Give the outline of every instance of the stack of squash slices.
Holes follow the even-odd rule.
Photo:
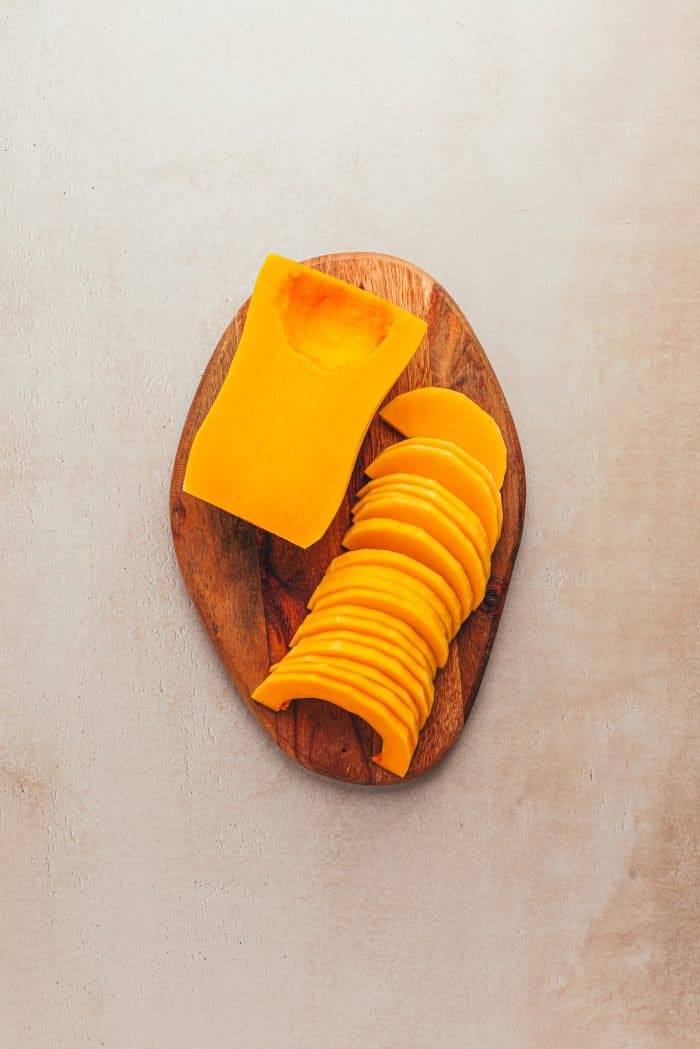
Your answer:
[[[321,537],[306,548],[254,525],[188,491],[185,476],[193,441],[224,383],[243,331],[248,304],[244,304],[221,339],[200,384],[185,425],[175,461],[171,489],[171,520],[176,553],[186,582],[207,631],[243,699],[266,730],[289,755],[316,772],[354,783],[387,784],[417,777],[432,768],[456,741],[474,701],[495,637],[521,535],[525,502],[525,475],[517,434],[500,386],[468,322],[444,290],[424,272],[400,259],[370,254],[345,254],[312,259],[304,265],[368,292],[425,322],[425,337],[400,374],[368,429],[337,513]],[[465,429],[452,425],[449,404],[467,400],[492,424],[469,451],[456,440]],[[353,704],[352,695],[383,697],[380,714],[370,718],[366,703]],[[417,555],[419,534],[440,538],[433,550]],[[397,617],[395,605],[402,598],[410,612]],[[386,317],[380,313],[372,321],[386,332]],[[404,645],[387,631],[404,632]]]

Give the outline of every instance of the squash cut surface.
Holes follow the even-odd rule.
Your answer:
[[[376,589],[365,586],[348,586],[319,597],[314,607],[314,611],[323,611],[338,605],[353,604],[382,611],[397,619],[401,619],[414,629],[429,645],[438,666],[444,666],[448,655],[448,643],[443,623],[432,608],[408,589],[397,595],[396,590]]]
[[[467,396],[455,390],[437,387],[427,387],[414,389],[398,396],[381,410],[381,418],[405,437],[429,437],[445,439],[454,443],[481,462],[489,470],[498,488],[502,486],[507,465],[507,450],[499,427],[492,417]]]
[[[487,534],[489,545],[493,549],[500,533],[497,504],[488,483],[476,468],[466,463],[456,450],[419,439],[407,439],[385,449],[367,468],[366,473],[373,479],[395,473],[418,474],[439,482],[461,500],[479,516]]]
[[[419,318],[362,290],[280,256],[269,255],[256,282],[238,349],[215,401],[194,437],[185,472],[184,491],[305,548],[324,534],[343,499],[358,450],[377,407],[421,342],[427,326]]]
[[[373,565],[394,568],[416,579],[429,587],[449,611],[454,634],[459,627],[463,618],[459,601],[454,591],[441,575],[421,562],[400,552],[387,550],[379,550],[371,548],[345,552],[334,559],[327,570],[329,574],[348,565]]]
[[[375,640],[379,644],[403,649],[410,659],[414,659],[428,670],[432,678],[436,669],[436,659],[428,644],[413,628],[403,621],[380,610],[353,605],[338,605],[326,611],[314,611],[307,616],[291,640],[291,646],[298,644],[303,638],[329,631],[340,630],[352,631]]]
[[[372,549],[397,551],[424,564],[442,576],[458,597],[462,611],[462,617],[466,618],[474,607],[473,594],[468,578],[459,562],[448,550],[423,528],[390,518],[371,517],[354,523],[343,538],[343,545],[349,550]]]
[[[327,701],[365,720],[382,738],[382,751],[371,759],[382,767],[399,776],[404,776],[409,766],[415,745],[415,738],[406,725],[381,702],[358,687],[306,668],[297,668],[288,672],[269,674],[253,693],[252,698],[273,710],[285,709],[294,699],[315,698]]]
[[[422,528],[431,535],[455,557],[468,577],[474,598],[474,603],[477,607],[483,599],[486,587],[486,574],[476,549],[472,543],[450,519],[430,502],[402,494],[387,492],[375,496],[357,508],[354,514],[355,522],[376,518],[389,518]]]

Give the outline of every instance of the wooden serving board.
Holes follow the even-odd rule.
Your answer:
[[[188,589],[210,637],[239,693],[257,720],[286,753],[311,770],[341,780],[364,784],[385,784],[402,782],[370,761],[380,748],[379,739],[364,721],[316,698],[297,700],[284,712],[274,713],[251,700],[251,692],[264,677],[271,662],[279,660],[306,613],[306,603],[332,558],[341,551],[341,540],[350,523],[350,506],[363,480],[364,465],[399,436],[376,416],[366,436],[344,501],[324,538],[305,551],[182,492],[182,483],[192,440],[221,386],[237,348],[248,308],[245,302],[226,329],[207,366],[189,412],[175,458],[170,495],[170,512],[175,551]],[[503,531],[493,556],[492,574],[483,604],[469,618],[450,647],[448,664],[437,674],[434,709],[424,729],[406,779],[420,776],[436,764],[458,738],[474,701],[494,641],[522,531],[525,503],[525,472],[517,433],[500,385],[469,323],[445,290],[425,272],[395,257],[368,253],[347,253],[312,258],[306,264],[374,293],[425,319],[429,328],[422,345],[386,398],[415,387],[430,385],[450,387],[467,394],[489,412],[499,424],[508,449],[508,466],[503,491]]]

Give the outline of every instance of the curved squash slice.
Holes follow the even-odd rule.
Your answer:
[[[471,455],[458,445],[451,441],[433,437],[423,437],[419,439],[422,444],[451,451],[460,458],[469,467],[477,472],[483,479],[490,491],[497,511],[499,536],[501,530],[503,515],[501,494],[492,474],[484,464],[476,457]]]
[[[210,410],[194,437],[185,473],[184,491],[305,548],[324,534],[341,503],[364,435],[381,401],[422,341],[426,328],[424,321],[370,293],[290,260],[270,254],[260,270],[249,305],[242,336],[227,375]]]
[[[439,667],[444,666],[448,655],[448,644],[443,625],[433,609],[414,593],[406,589],[399,595],[394,588],[390,591],[359,586],[348,586],[331,593],[327,593],[320,597],[314,607],[314,611],[324,611],[340,605],[351,604],[380,610],[397,619],[402,620],[414,629],[428,644]]]
[[[386,652],[381,654],[376,650],[362,644],[361,638],[349,639],[330,634],[308,638],[290,650],[277,667],[281,669],[300,659],[321,660],[334,667],[339,666],[355,669],[357,673],[381,684],[395,692],[417,718],[419,729],[424,724],[429,712],[428,698],[421,684],[405,667]]]
[[[490,574],[490,550],[487,536],[480,519],[476,513],[438,482],[415,474],[389,474],[368,483],[358,494],[360,504],[374,495],[389,491],[394,491],[422,498],[430,501],[456,524],[472,542],[478,553],[487,576]]]
[[[312,655],[297,657],[294,667],[289,652],[272,675],[294,673],[297,661],[313,672],[359,689],[385,706],[407,729],[415,746],[419,733],[417,712],[412,704],[398,694],[398,688],[389,687],[385,680],[379,680],[385,676],[374,673],[365,673],[369,668],[363,668],[353,661]]]
[[[446,447],[437,447],[426,439],[409,439],[388,447],[367,467],[366,473],[373,479],[393,473],[409,473],[421,475],[438,481],[477,513],[486,531],[491,549],[495,546],[499,534],[498,511],[487,483],[477,471],[466,464],[456,452]]]
[[[463,618],[467,617],[474,607],[473,594],[469,581],[460,563],[448,550],[423,528],[388,518],[368,518],[353,525],[343,538],[343,546],[350,550],[377,549],[398,551],[424,564],[439,574],[454,591],[460,603]]]
[[[397,569],[378,565],[346,565],[326,574],[308,603],[308,607],[312,609],[318,597],[334,592],[341,588],[349,586],[363,586],[393,591],[400,595],[407,591],[413,593],[432,609],[441,623],[447,638],[452,636],[452,625],[449,611],[441,600],[429,586]]]
[[[303,698],[315,698],[327,701],[365,720],[382,738],[382,751],[371,759],[381,767],[399,776],[404,776],[410,764],[416,741],[413,735],[400,719],[393,714],[375,694],[375,688],[370,692],[306,668],[299,667],[292,671],[270,674],[253,692],[254,699],[273,710],[285,709],[293,700]]]
[[[397,681],[403,684],[406,674],[414,681],[423,694],[429,711],[434,695],[434,682],[435,664],[431,670],[423,659],[409,650],[403,640],[397,643],[365,631],[361,625],[353,627],[333,625],[326,623],[322,628],[303,635],[298,642],[290,648],[296,650],[308,642],[325,642],[338,646],[348,644],[360,647],[365,650],[363,657],[379,669],[383,669],[383,657],[387,656],[392,661],[398,662],[401,667]],[[308,622],[315,617],[321,620],[327,613],[312,614],[307,617]]]
[[[482,563],[474,546],[453,522],[431,503],[409,496],[387,492],[376,496],[355,511],[353,519],[357,522],[374,518],[389,518],[420,527],[426,531],[445,547],[458,560],[469,580],[474,597],[475,606],[479,605],[484,598],[487,580]]]
[[[327,611],[315,611],[307,615],[292,639],[291,646],[298,644],[303,638],[335,630],[356,632],[379,646],[387,646],[405,653],[406,658],[427,671],[431,682],[437,666],[434,654],[423,638],[405,622],[379,610],[352,605],[339,605]]]
[[[462,621],[461,607],[454,591],[446,582],[442,576],[419,561],[402,553],[388,550],[379,550],[370,548],[350,551],[340,555],[333,560],[327,570],[327,574],[349,565],[376,565],[395,568],[429,586],[448,609],[452,622],[453,634],[457,631]]]
[[[435,387],[426,387],[409,391],[394,398],[380,413],[381,417],[405,437],[436,437],[453,442],[482,463],[489,470],[498,488],[502,486],[507,464],[507,450],[499,427],[493,418],[468,397],[454,390]]]

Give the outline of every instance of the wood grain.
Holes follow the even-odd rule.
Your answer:
[[[402,782],[370,761],[379,748],[379,740],[364,721],[320,700],[296,700],[286,711],[275,714],[251,700],[251,692],[264,676],[271,661],[279,660],[306,613],[306,602],[339,547],[350,520],[350,507],[363,478],[364,465],[398,436],[376,416],[366,436],[344,501],[323,539],[304,551],[182,492],[182,482],[192,440],[221,386],[239,342],[247,310],[245,302],[224,333],[202,377],[187,418],[175,458],[170,495],[171,524],[176,554],[187,586],[208,633],[239,693],[254,715],[285,752],[313,771],[345,781],[366,784],[386,784]],[[483,603],[469,618],[450,647],[448,663],[437,675],[434,709],[422,733],[406,780],[424,774],[440,760],[459,736],[477,693],[494,642],[522,532],[525,504],[525,472],[517,433],[501,387],[469,323],[445,290],[425,272],[397,258],[369,253],[348,253],[313,258],[306,264],[372,292],[424,318],[429,326],[425,340],[386,398],[420,385],[449,386],[470,396],[497,419],[508,449],[508,467],[503,489],[503,532],[493,555],[492,574]]]

